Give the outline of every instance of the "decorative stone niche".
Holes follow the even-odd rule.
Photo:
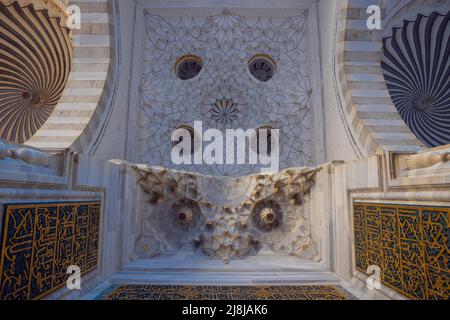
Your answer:
[[[142,166],[133,166],[142,195],[142,201],[139,209],[141,218],[135,248],[136,257],[143,259],[153,258],[159,255],[174,255],[178,254],[205,255],[215,259],[222,259],[225,264],[231,263],[234,258],[244,259],[248,256],[257,256],[261,250],[279,255],[295,256],[306,259],[312,259],[318,254],[315,242],[311,237],[310,226],[309,192],[314,183],[314,178],[318,170],[304,169],[289,169],[273,175],[255,175],[236,178],[206,176],[154,167]]]

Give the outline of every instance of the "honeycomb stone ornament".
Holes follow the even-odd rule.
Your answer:
[[[319,169],[288,169],[272,175],[255,175],[237,178],[203,176],[199,174],[175,171],[158,167],[140,166],[132,165],[136,173],[136,180],[142,192],[141,222],[142,230],[136,244],[136,256],[150,258],[163,254],[175,254],[181,250],[194,254],[200,254],[221,260],[226,264],[232,263],[233,258],[244,259],[248,256],[257,255],[263,248],[280,254],[312,259],[316,256],[316,246],[311,236],[309,218],[304,212],[309,200],[309,193],[314,184],[314,178]]]
[[[224,262],[224,264],[229,264],[231,260],[234,256],[241,258],[248,255],[253,251],[252,242],[253,238],[246,229],[245,224],[239,221],[239,217],[235,214],[227,214],[219,216],[219,218],[212,222],[209,231],[204,232],[202,235],[204,241],[202,245],[202,250],[207,256],[221,258]]]

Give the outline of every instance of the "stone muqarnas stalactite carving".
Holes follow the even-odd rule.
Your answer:
[[[24,7],[15,2],[8,6],[0,3],[0,138],[20,143],[27,141],[44,123],[50,115],[62,94],[71,68],[72,52],[72,46],[69,37],[69,30],[60,26],[59,18],[51,18],[46,10],[37,11],[31,4]]]
[[[415,135],[429,147],[450,144],[450,66],[448,62],[450,53],[450,12],[445,15],[434,12],[429,16],[418,15],[416,21],[404,21],[403,27],[393,29],[393,35],[383,41],[384,45],[382,65],[387,86],[393,101],[402,118]]]
[[[314,258],[317,253],[310,234],[309,215],[306,209],[310,190],[314,183],[314,177],[318,170],[300,169],[289,169],[273,175],[258,175],[242,177],[236,179],[224,177],[213,177],[174,171],[161,168],[142,166],[134,166],[141,187],[144,194],[145,204],[142,208],[142,231],[136,242],[136,253],[139,258],[151,258],[162,253],[175,253],[182,249],[205,254],[209,256],[222,259],[227,265],[234,257],[241,258],[251,255],[257,255],[260,250],[267,249],[279,254],[296,256],[309,259]],[[232,202],[223,200],[240,193],[239,201]],[[204,191],[217,189],[217,185],[221,185],[220,195]]]
[[[260,242],[262,246],[276,253],[311,259],[315,258],[317,254],[315,245],[310,236],[309,223],[309,217],[306,213],[306,208],[310,191],[314,184],[314,178],[318,170],[298,169],[288,169],[277,174],[270,176],[257,176],[257,182],[252,194],[247,204],[251,204],[250,225],[252,230],[251,234]]]
[[[145,195],[149,210],[143,211],[142,224],[142,231],[136,242],[136,253],[139,258],[150,258],[158,255],[163,252],[175,252],[187,244],[193,246],[195,236],[198,232],[197,229],[204,224],[204,220],[198,200],[198,191],[195,182],[195,176],[190,174],[177,175],[162,168],[154,168],[147,170],[140,170],[135,168],[139,178],[138,182],[142,189]]]
[[[222,213],[223,214],[216,215],[216,219],[207,222],[205,230],[199,237],[201,246],[204,253],[209,256],[222,258],[225,264],[229,264],[231,259],[235,256],[241,258],[257,251],[257,240],[249,233],[247,223],[237,214],[235,210],[224,207]]]

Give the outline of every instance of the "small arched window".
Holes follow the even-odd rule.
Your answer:
[[[175,131],[183,129],[189,132],[191,149],[191,154],[194,154],[195,152],[195,144],[196,132],[194,128],[190,126],[186,125],[182,125],[173,130]],[[179,144],[183,141],[183,137],[181,135],[178,141],[172,141],[172,145],[173,147]]]
[[[177,59],[174,67],[177,77],[182,80],[187,80],[191,79],[195,77],[199,74],[203,67],[203,62],[201,58],[197,56],[193,55],[185,55]]]
[[[258,80],[262,82],[266,82],[270,80],[274,76],[276,69],[276,63],[274,59],[270,56],[265,54],[257,54],[250,59],[248,65],[250,73]]]

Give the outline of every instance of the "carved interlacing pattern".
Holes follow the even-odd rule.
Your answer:
[[[172,145],[170,139],[172,131],[182,125],[192,125],[195,120],[203,122],[203,129],[216,128],[225,133],[225,129],[254,129],[267,125],[280,130],[280,168],[310,166],[314,163],[311,136],[311,100],[312,90],[308,76],[307,11],[299,12],[299,16],[273,18],[236,16],[226,11],[221,15],[202,17],[172,16],[159,16],[145,10],[145,35],[143,41],[143,59],[141,81],[139,88],[140,104],[138,123],[139,129],[139,147],[138,162],[147,164],[217,176],[241,176],[259,171],[259,165],[184,165],[175,167],[170,157]],[[271,80],[263,83],[254,79],[248,69],[248,61],[253,55],[262,53],[269,54],[277,63],[277,71]],[[193,54],[203,59],[203,68],[195,78],[185,81],[178,79],[173,71],[173,67],[178,58],[187,54]]]
[[[354,203],[354,224],[356,269],[366,273],[368,266],[377,265],[381,270],[381,279],[384,284],[412,299],[448,299],[450,294],[450,268],[449,255],[450,251],[449,220],[450,208],[420,207],[402,205],[370,204]]]
[[[5,221],[2,240],[0,286],[0,299],[9,299],[13,300],[42,298],[65,284],[69,276],[67,272],[69,266],[75,265],[80,267],[82,274],[97,268],[101,204],[97,201],[92,203],[17,205],[12,205],[5,208]]]

